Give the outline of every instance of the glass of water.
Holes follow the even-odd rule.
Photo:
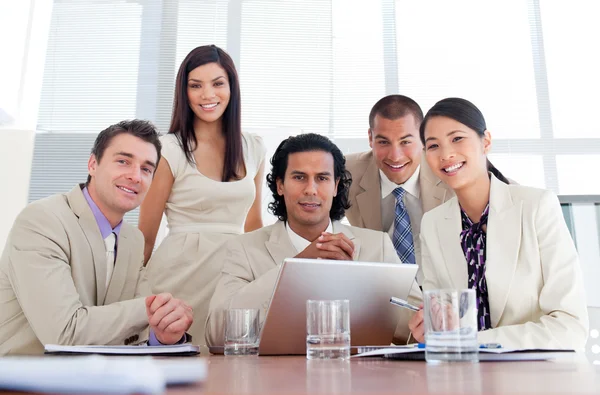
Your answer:
[[[229,309],[227,312],[226,321],[224,352],[225,355],[258,355],[259,339],[259,309]]]
[[[463,361],[478,362],[477,321],[476,291],[472,289],[459,290],[443,289],[424,291],[424,310],[426,357],[427,362]]]
[[[307,300],[307,359],[349,359],[350,355],[350,317],[349,300]]]

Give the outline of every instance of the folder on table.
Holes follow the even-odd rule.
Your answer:
[[[576,354],[574,350],[554,349],[518,349],[496,348],[479,348],[479,361],[527,361],[546,360],[572,357]],[[351,358],[368,357],[382,357],[390,359],[403,360],[425,360],[425,350],[416,344],[404,346],[367,346],[358,348],[358,353]]]
[[[141,345],[137,346],[101,346],[97,345],[75,346],[70,346],[47,344],[45,347],[45,354],[91,354],[114,355],[150,355],[173,356],[177,356],[196,355],[200,353],[199,346],[189,344],[152,346]]]

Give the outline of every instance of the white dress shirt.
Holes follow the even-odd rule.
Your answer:
[[[291,228],[286,221],[285,225],[288,235],[294,247],[298,253],[302,252],[305,249],[312,243],[300,236],[291,229]],[[329,223],[325,231],[325,232],[332,233],[333,231],[331,220],[329,220]]]
[[[417,275],[417,281],[420,285],[422,281],[422,273],[420,268],[421,256],[421,251],[419,239],[422,218],[423,214],[422,205],[420,199],[420,183],[419,179],[420,169],[419,165],[412,176],[403,184],[397,184],[389,180],[385,174],[380,170],[379,171],[382,198],[381,205],[382,222],[383,228],[388,234],[393,241],[395,209],[396,199],[392,192],[398,187],[402,187],[407,192],[403,197],[404,204],[409,216],[415,250],[415,256],[416,262],[419,266],[419,271]]]

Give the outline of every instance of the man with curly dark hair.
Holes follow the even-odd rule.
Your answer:
[[[223,248],[224,267],[211,302],[206,327],[206,340],[209,346],[223,345],[224,331],[223,312],[229,308],[260,308],[263,321],[271,298],[281,263],[289,257],[400,263],[388,234],[381,232],[349,226],[340,223],[345,211],[349,207],[348,194],[352,180],[345,168],[345,158],[337,146],[326,137],[316,134],[302,134],[284,140],[277,149],[271,160],[272,169],[266,180],[274,197],[268,208],[279,220],[274,224],[237,237],[226,243]],[[395,338],[402,341],[408,337],[407,321],[399,324]],[[420,293],[415,283],[412,302],[419,303]]]

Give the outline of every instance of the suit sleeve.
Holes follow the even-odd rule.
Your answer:
[[[396,251],[387,233],[383,232],[379,232],[382,236],[383,240],[384,262],[396,263],[400,264],[402,263],[397,255]],[[403,298],[406,297],[407,301],[412,304],[419,306],[422,302],[422,294],[415,277],[415,280],[412,285],[412,287],[408,295],[398,295]]]
[[[406,344],[409,338],[410,330],[409,332],[408,323],[414,312],[407,309],[401,309],[398,323],[393,338],[393,343],[398,344]],[[383,240],[384,262],[388,262],[402,264],[387,233],[381,232]],[[399,297],[406,298],[408,302],[414,305],[420,305],[422,302],[422,294],[415,278],[408,295],[399,295]]]
[[[142,240],[141,246],[140,264],[139,262],[140,267],[136,289],[134,298],[136,299],[141,298],[144,304],[144,313],[145,311],[145,297],[146,297],[152,294],[147,277],[146,266],[144,266],[143,249],[143,238]],[[144,343],[150,339],[150,331],[149,326],[147,322],[147,314],[146,317],[146,324],[144,329],[140,332],[139,337],[136,343]]]
[[[423,273],[423,282],[422,286],[423,290],[439,289],[440,287],[433,261],[432,262],[429,246],[429,235],[434,234],[435,226],[430,219],[430,213],[425,213],[422,220],[420,236],[421,254],[421,269]]]
[[[146,267],[142,265],[140,268],[138,276],[138,280],[136,288],[135,298],[144,298],[152,294],[147,277]]]
[[[421,250],[421,269],[424,276],[422,288],[424,290],[435,289],[440,288],[436,274],[427,244],[427,235],[432,231],[427,227],[431,226],[431,222],[426,220],[425,215],[422,222],[420,236]],[[415,282],[408,299],[410,303],[416,306],[421,306],[423,303],[423,295],[421,290]],[[412,339],[409,341],[413,342],[416,340]]]
[[[540,252],[541,266],[544,283],[539,296],[539,307],[545,313],[536,321],[528,322],[524,324],[507,326],[479,332],[479,342],[496,342],[522,348],[529,347],[561,348],[581,350],[585,347],[589,325],[581,271],[577,252],[561,212],[559,201],[553,193],[546,191],[540,200],[539,207],[535,216],[535,225]]]
[[[230,308],[259,308],[261,324],[265,317],[278,275],[280,266],[276,266],[256,279],[251,268],[248,256],[243,245],[239,240],[233,239],[226,244],[222,250],[224,255],[224,265],[209,307],[209,311],[205,331],[205,340],[209,346],[220,346],[224,345],[225,319],[226,310]]]
[[[83,306],[71,274],[69,239],[60,220],[44,207],[33,205],[25,209],[16,220],[7,243],[8,254],[7,269],[8,276],[19,303],[32,329],[42,344],[81,345],[100,345],[123,344],[125,340],[140,333],[147,327],[144,299],[137,299],[120,302],[105,306]],[[51,239],[50,234],[56,236]]]

